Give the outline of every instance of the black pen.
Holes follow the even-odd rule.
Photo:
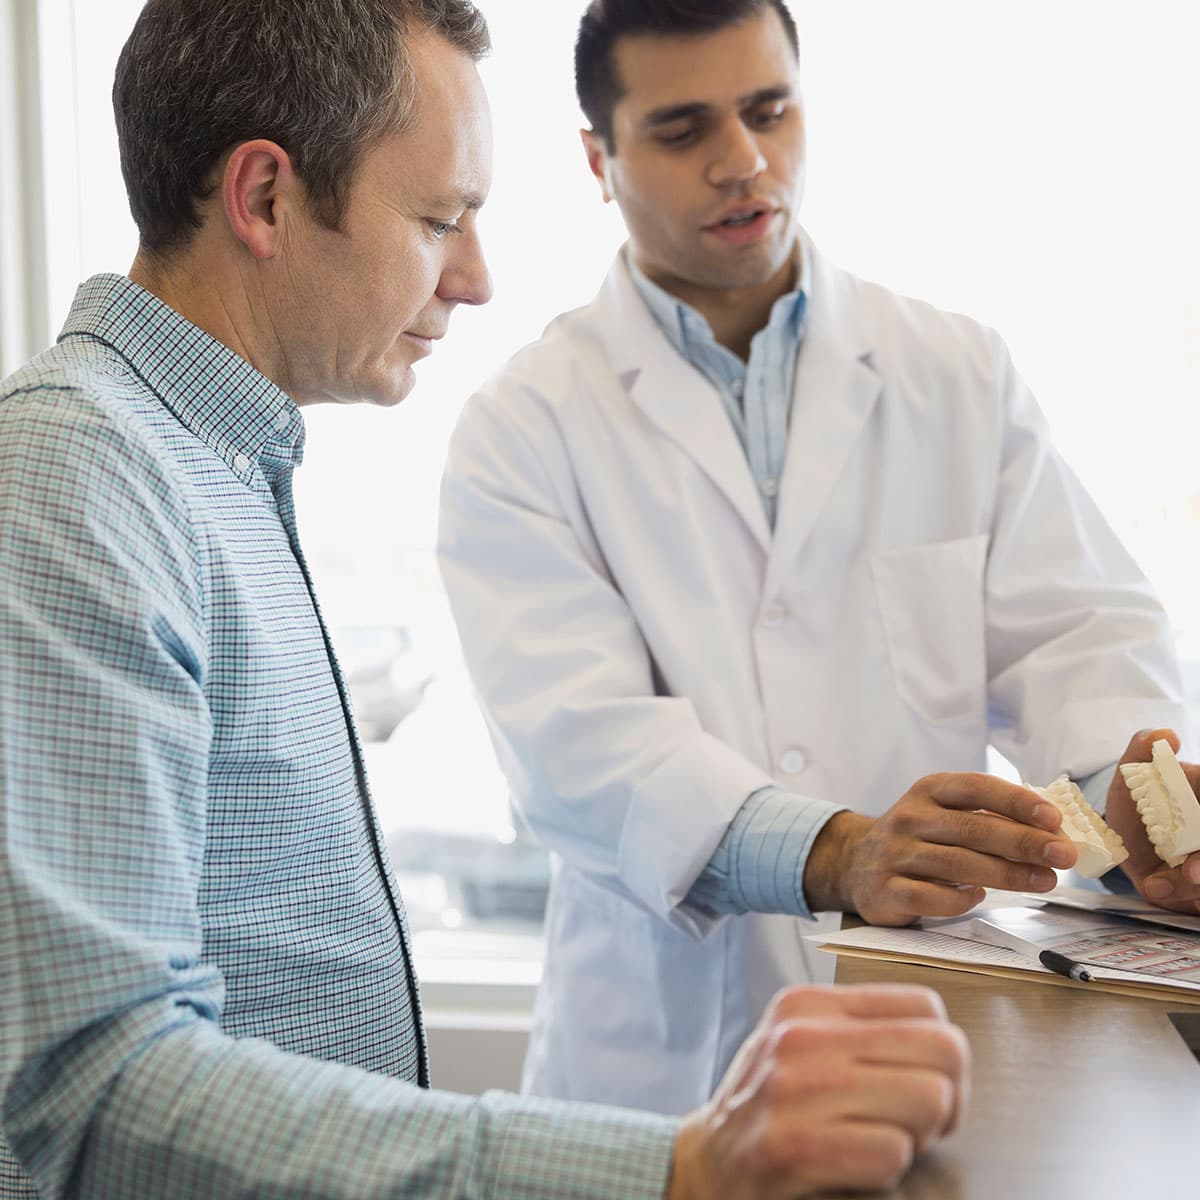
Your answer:
[[[1041,964],[1056,973],[1076,981],[1091,982],[1094,977],[1084,964],[1075,961],[1062,954],[1052,950],[1044,950],[1039,953],[1038,958]]]

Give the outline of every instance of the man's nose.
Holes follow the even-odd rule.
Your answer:
[[[437,291],[438,296],[443,300],[476,306],[485,304],[491,300],[493,293],[493,284],[480,241],[476,233],[471,231],[458,236],[457,254],[446,264]]]
[[[739,118],[732,118],[722,130],[717,141],[717,152],[706,168],[706,179],[713,186],[718,188],[751,180],[766,170],[767,163],[754,132]]]

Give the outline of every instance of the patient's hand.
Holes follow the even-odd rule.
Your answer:
[[[819,1191],[853,1189],[892,1189],[925,1147],[954,1129],[962,1118],[968,1095],[969,1048],[964,1033],[947,1021],[940,996],[922,987],[797,987],[780,993],[739,1052],[711,1101],[685,1120],[678,1137],[668,1200],[790,1200]]]

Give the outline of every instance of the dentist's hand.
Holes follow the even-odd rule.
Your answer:
[[[1200,908],[1200,851],[1191,855],[1179,867],[1171,869],[1160,859],[1153,848],[1121,772],[1117,769],[1109,786],[1106,804],[1106,819],[1111,828],[1121,836],[1131,856],[1121,867],[1144,898],[1163,908],[1194,915]],[[1155,740],[1166,739],[1177,752],[1179,745],[1178,736],[1170,729],[1141,731],[1133,736],[1122,759],[1122,763],[1151,761],[1151,746]],[[1200,764],[1180,763],[1194,791],[1200,792]]]
[[[962,1030],[948,1023],[940,997],[924,988],[868,986],[864,987],[798,987],[781,992],[742,1047],[710,1102],[685,1120],[678,1136],[667,1200],[792,1200],[825,1190],[887,1190],[893,1188],[924,1148],[959,1125],[968,1099],[969,1048]]]
[[[813,910],[853,911],[875,925],[905,925],[922,916],[946,917],[964,914],[983,899],[984,888],[1047,893],[1058,883],[1053,869],[1074,866],[1077,851],[1068,839],[1056,833],[1063,821],[1058,810],[1030,789],[984,774],[946,773],[921,778],[886,814],[874,820],[849,811],[835,815],[814,841],[804,875],[804,891]]]

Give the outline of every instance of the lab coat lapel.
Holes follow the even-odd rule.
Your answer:
[[[855,283],[814,254],[812,291],[807,326],[797,368],[787,450],[767,582],[768,594],[802,549],[847,462],[854,451],[882,391],[882,381],[869,362],[870,342],[860,323],[861,303],[850,303],[848,292]]]
[[[661,432],[683,449],[704,471],[738,513],[765,553],[770,551],[771,534],[749,465],[716,388],[677,353],[638,295],[622,258],[614,267],[598,300],[599,316],[609,344],[610,361],[618,365],[617,374],[633,403]]]

